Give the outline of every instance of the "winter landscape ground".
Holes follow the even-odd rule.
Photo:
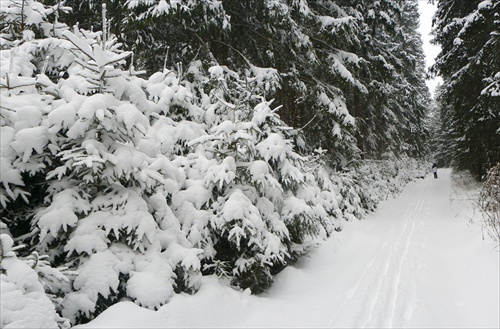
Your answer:
[[[277,276],[275,284],[267,293],[257,296],[234,290],[226,283],[214,277],[204,277],[200,291],[195,295],[179,294],[157,311],[146,310],[130,302],[122,302],[112,306],[94,320],[78,328],[187,327],[303,327],[380,328],[384,327],[453,328],[498,328],[500,324],[500,257],[498,245],[484,236],[480,226],[473,223],[480,217],[471,200],[474,190],[454,179],[450,170],[441,170],[438,180],[428,177],[409,184],[398,198],[383,202],[377,211],[361,221],[347,222],[342,232],[334,235],[298,264],[287,268]]]

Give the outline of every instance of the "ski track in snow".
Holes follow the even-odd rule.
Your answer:
[[[480,228],[467,224],[467,205],[451,199],[450,170],[441,170],[439,179],[428,177],[408,185],[399,197],[382,203],[377,211],[361,221],[347,222],[344,231],[335,235],[298,264],[290,266],[277,276],[275,283],[268,293],[258,296],[252,296],[233,290],[225,283],[213,277],[204,277],[201,290],[195,296],[175,295],[169,303],[156,312],[141,309],[132,303],[120,303],[111,307],[85,327],[92,328],[123,327],[250,327],[383,328],[425,327],[430,328],[498,328],[500,323],[500,261],[498,251],[492,251],[494,243],[482,242]]]
[[[417,200],[411,202],[411,207],[405,210],[400,219],[397,213],[394,213],[395,220],[399,218],[398,222],[393,223],[395,227],[390,230],[382,246],[376,253],[374,258],[370,260],[355,286],[350,289],[348,296],[329,323],[329,327],[334,324],[347,327],[363,328],[370,327],[407,327],[408,322],[411,317],[415,303],[415,281],[411,276],[411,271],[408,267],[414,268],[416,264],[415,258],[408,256],[417,224],[421,215],[422,210],[427,200],[426,194],[422,193]],[[346,310],[355,310],[362,309],[354,315]],[[400,280],[403,274],[405,280]],[[338,315],[342,315],[340,321]]]

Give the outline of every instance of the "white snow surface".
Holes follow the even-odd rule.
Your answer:
[[[78,328],[197,327],[221,328],[250,327],[302,327],[360,328],[364,327],[475,328],[500,328],[500,256],[498,246],[486,236],[483,241],[480,226],[472,225],[470,219],[478,214],[466,198],[457,197],[457,190],[452,188],[450,170],[442,169],[437,180],[430,177],[409,184],[397,199],[383,202],[377,211],[363,220],[345,223],[343,231],[334,235],[297,264],[288,267],[278,275],[272,288],[264,294],[257,296],[230,288],[228,283],[213,276],[203,277],[200,291],[194,295],[182,294],[174,295],[170,302],[156,311],[144,309],[131,302],[122,302],[112,306],[91,322]]]

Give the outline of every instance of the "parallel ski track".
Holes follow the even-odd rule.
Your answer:
[[[354,285],[347,290],[345,298],[329,322],[328,327],[341,325],[341,326],[361,328],[407,327],[417,301],[415,279],[411,273],[419,266],[417,257],[408,257],[411,249],[416,227],[422,227],[419,218],[424,215],[423,210],[427,200],[427,195],[423,189],[408,209],[404,210],[400,220],[395,222],[381,247],[370,260]],[[425,248],[421,245],[415,246],[414,242],[412,248]],[[433,185],[433,181],[426,186]]]

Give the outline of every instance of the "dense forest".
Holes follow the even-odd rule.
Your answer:
[[[267,290],[277,273],[300,258],[321,240],[342,229],[342,222],[360,219],[383,199],[400,191],[405,182],[425,175],[426,160],[450,161],[452,166],[482,175],[499,160],[499,2],[494,0],[463,2],[439,0],[435,23],[435,40],[444,49],[432,71],[445,79],[434,106],[425,83],[426,71],[421,41],[417,0],[285,0],[225,1],[203,0],[153,1],[148,0],[68,1],[2,0],[0,6],[0,78],[1,166],[0,207],[2,296],[15,296],[20,309],[2,302],[2,326],[13,325],[32,304],[54,316],[45,324],[32,317],[34,327],[65,327],[89,321],[113,304],[126,299],[153,310],[168,302],[174,292],[196,293],[202,275],[216,275],[236,288],[256,293]]]
[[[439,88],[437,100],[439,112],[438,156],[451,164],[454,168],[469,171],[475,175],[478,179],[482,179],[488,170],[500,161],[500,4],[499,0],[473,1],[463,1],[441,0],[436,2],[438,8],[434,18],[434,40],[442,49],[433,68],[433,73],[441,75],[445,83]]]

